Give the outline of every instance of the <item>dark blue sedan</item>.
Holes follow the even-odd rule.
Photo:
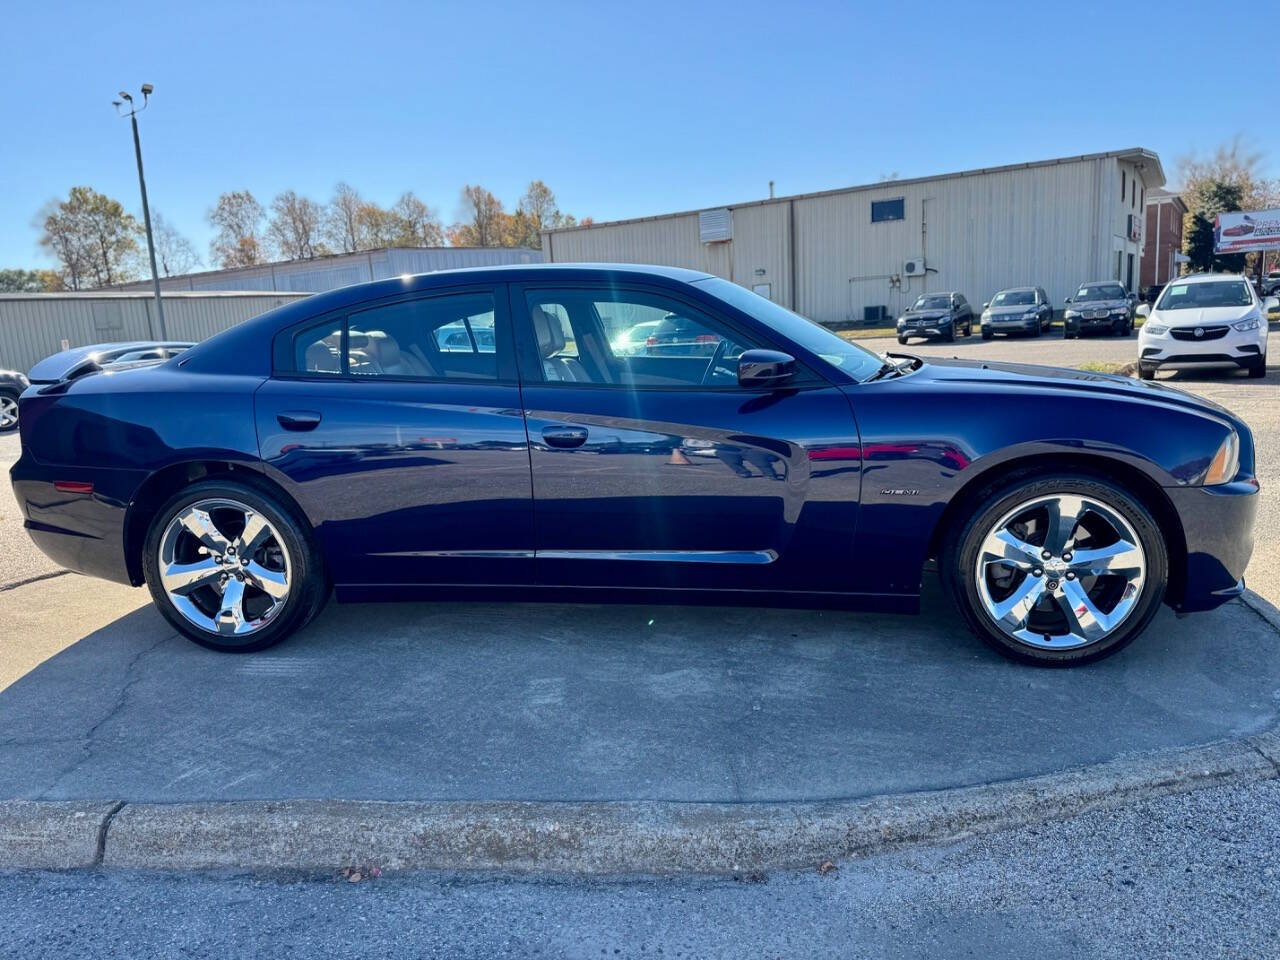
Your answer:
[[[934,561],[966,624],[1001,653],[1037,663],[1076,664],[1112,653],[1142,632],[1163,602],[1183,612],[1210,610],[1242,592],[1258,492],[1251,432],[1227,411],[1167,387],[1078,371],[874,354],[727,280],[677,269],[550,265],[436,273],[344,288],[283,306],[146,370],[93,371],[29,388],[21,399],[22,454],[11,476],[31,537],[55,561],[88,575],[148,587],[161,612],[191,640],[221,650],[254,650],[276,643],[315,616],[331,592],[348,601],[414,598],[740,603],[916,612],[926,565]],[[680,328],[680,337],[616,354],[610,345],[644,324]]]

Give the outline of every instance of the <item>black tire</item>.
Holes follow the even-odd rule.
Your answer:
[[[1041,337],[1043,331],[1038,321],[1032,333],[1032,337],[1037,338]]]
[[[989,329],[982,329],[981,335],[983,340],[991,340],[993,337],[993,332]]]
[[[901,345],[906,345],[908,341],[907,337],[903,335],[899,335],[897,338],[898,343]]]
[[[1064,340],[1075,339],[1077,335],[1069,331],[1064,328],[1063,338]]]
[[[1142,502],[1119,485],[1095,475],[1065,472],[1053,474],[1033,474],[991,485],[974,498],[968,521],[956,528],[946,541],[940,560],[940,576],[969,629],[1000,654],[1016,660],[1037,665],[1060,667],[1093,662],[1116,653],[1144,631],[1158,611],[1165,594],[1168,577],[1168,550],[1155,520]],[[1057,494],[1074,494],[1094,499],[1124,518],[1134,530],[1145,553],[1146,569],[1141,591],[1130,613],[1110,634],[1090,644],[1070,649],[1046,649],[1029,645],[1005,634],[989,615],[979,595],[973,572],[983,539],[1000,518],[1026,501]]]
[[[955,341],[955,329],[954,325],[947,329],[946,333],[942,335],[943,342],[951,343]]]
[[[1139,363],[1138,368],[1138,373],[1139,379],[1146,381],[1154,380],[1155,376],[1156,368],[1152,366]]]
[[[210,479],[192,484],[171,497],[157,512],[148,531],[143,548],[142,570],[155,605],[175,629],[197,644],[223,652],[253,652],[273,646],[308,623],[323,607],[330,590],[318,547],[309,525],[294,508],[285,505],[267,485],[249,480]],[[288,553],[291,565],[289,594],[279,612],[259,629],[241,637],[225,636],[203,630],[187,619],[173,604],[162,585],[159,573],[161,537],[172,519],[186,506],[201,500],[218,498],[237,501],[262,514],[275,529]]]
[[[16,407],[19,395],[18,393],[10,390],[0,390],[0,402],[9,403],[13,403],[16,413]],[[18,422],[15,414],[14,423],[7,425],[0,424],[0,434],[5,434],[18,430]]]
[[[1266,374],[1266,356],[1264,354],[1248,367],[1248,377],[1255,379],[1265,378]]]

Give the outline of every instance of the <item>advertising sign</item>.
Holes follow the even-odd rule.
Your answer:
[[[1215,254],[1241,253],[1264,250],[1280,250],[1280,208],[1263,211],[1220,213],[1215,220]]]

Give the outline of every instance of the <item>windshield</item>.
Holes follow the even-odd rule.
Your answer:
[[[1079,288],[1072,300],[1076,302],[1083,301],[1112,300],[1124,299],[1126,295],[1124,288],[1117,283],[1109,284],[1086,285]]]
[[[883,365],[881,358],[872,352],[838,336],[826,328],[736,284],[720,278],[696,281],[704,289],[754,318],[843,372],[859,383],[877,373]]]
[[[1173,310],[1195,308],[1233,307],[1244,307],[1252,304],[1252,299],[1247,285],[1239,280],[1216,282],[1169,284],[1156,306],[1158,310]]]
[[[938,309],[949,309],[950,305],[950,299],[949,295],[920,296],[912,307],[911,310]]]
[[[1035,305],[1035,291],[1014,291],[1003,291],[997,294],[991,302],[991,306],[1002,306]]]

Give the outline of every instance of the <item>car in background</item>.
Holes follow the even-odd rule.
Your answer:
[[[1143,305],[1138,312],[1147,318],[1139,331],[1139,377],[1150,381],[1159,367],[1182,367],[1201,364],[1234,364],[1247,370],[1251,378],[1265,377],[1268,328],[1266,312],[1278,302],[1273,297],[1265,303],[1259,299],[1252,285],[1241,275],[1205,274],[1183,278],[1168,284],[1153,308]]]
[[[635,356],[644,354],[647,340],[658,328],[660,321],[644,321],[634,325],[620,334],[611,341],[610,346],[615,356]]]
[[[497,345],[493,327],[473,326],[461,323],[454,323],[441,328],[436,332],[437,344],[442,351],[449,352],[478,353],[493,353]]]
[[[1271,270],[1262,279],[1260,285],[1260,293],[1265,297],[1280,295],[1280,270]]]
[[[972,334],[973,310],[962,294],[956,292],[922,293],[909,309],[897,319],[896,328],[899,344],[906,344],[910,337],[939,338],[949,342],[954,341],[957,331],[967,338]]]
[[[643,355],[652,357],[671,356],[691,357],[715,355],[720,349],[722,337],[709,333],[695,319],[670,312],[654,328],[644,340]]]
[[[0,433],[12,432],[18,428],[19,408],[18,400],[21,394],[29,385],[28,378],[19,371],[0,370]]]
[[[1133,330],[1136,307],[1134,299],[1119,281],[1109,280],[1105,281],[1091,281],[1080,285],[1073,297],[1066,298],[1066,309],[1064,313],[1064,339],[1073,339],[1085,333],[1107,333],[1119,336],[1126,336]]]
[[[1041,287],[1018,287],[999,291],[989,302],[983,304],[983,311],[980,318],[981,333],[984,340],[990,340],[995,333],[1020,333],[1038,337],[1041,333],[1050,330],[1053,311],[1048,296]]]

